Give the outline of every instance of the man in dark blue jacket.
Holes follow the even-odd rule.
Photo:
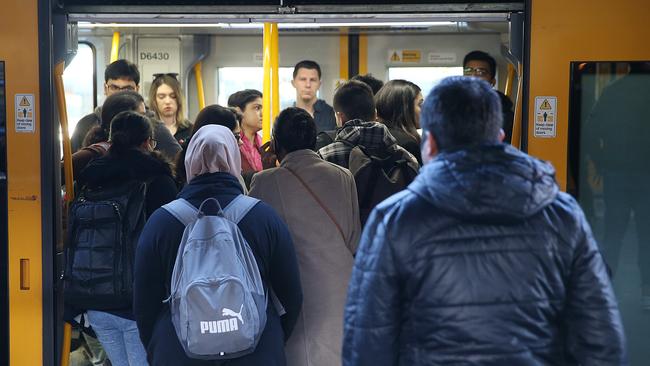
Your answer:
[[[627,363],[623,329],[617,305],[603,260],[582,212],[575,200],[558,189],[552,166],[499,142],[503,139],[501,110],[498,96],[486,82],[473,78],[452,77],[444,80],[429,94],[422,110],[421,122],[424,132],[422,150],[425,166],[409,188],[378,205],[366,225],[357,255],[346,306],[343,357],[343,365],[539,365],[622,365]]]

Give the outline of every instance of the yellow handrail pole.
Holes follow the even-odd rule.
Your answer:
[[[347,80],[349,77],[349,72],[348,67],[349,60],[348,56],[349,48],[349,43],[348,39],[347,30],[345,30],[346,33],[340,34],[339,54],[340,58],[339,63],[339,79],[343,80]],[[342,32],[344,31],[342,28]]]
[[[117,60],[118,60],[119,56],[120,33],[116,31],[115,31],[113,34],[110,61],[111,63]]]
[[[368,39],[366,34],[360,34],[359,37],[359,75],[364,75],[368,73],[367,69],[368,63]]]
[[[197,94],[199,106],[199,109],[202,110],[205,106],[205,98],[203,82],[202,77],[202,62],[198,62],[194,67],[194,73],[197,86]]]
[[[66,188],[65,201],[69,204],[74,198],[71,144],[68,129],[67,111],[66,107],[64,86],[63,79],[63,75],[65,64],[63,61],[55,65],[54,72],[54,84],[57,98],[56,100],[63,140],[63,156]],[[65,322],[64,329],[60,365],[65,366],[69,365],[72,326]]]
[[[515,74],[515,69],[513,65],[509,63],[508,64],[508,72],[505,86],[504,93],[507,96],[512,99],[512,88],[514,80]]]
[[[521,150],[522,131],[522,127],[523,123],[522,118],[522,107],[523,105],[522,100],[523,78],[523,67],[520,62],[517,67],[518,83],[515,104],[513,127],[511,145]]]
[[[263,137],[263,143],[270,141],[270,135],[271,113],[272,108],[271,101],[271,66],[272,30],[271,23],[264,23],[263,38],[263,121],[262,125]]]
[[[271,27],[271,62],[272,84],[272,92],[271,96],[272,100],[271,125],[280,111],[279,84],[279,37],[278,24],[274,22]]]

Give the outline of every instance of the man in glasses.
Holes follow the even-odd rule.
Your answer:
[[[104,75],[105,80],[104,89],[104,96],[108,97],[116,93],[123,91],[132,91],[139,92],[140,74],[137,65],[125,59],[121,59],[111,63],[106,67]],[[102,109],[99,105],[93,113],[86,115],[77,123],[71,137],[72,154],[83,147],[84,140],[89,130],[101,123],[101,115]],[[153,127],[155,138],[158,141],[156,149],[172,160],[177,152],[181,150],[180,146],[166,128],[160,122],[154,121]]]
[[[487,53],[482,51],[472,51],[466,55],[463,61],[463,72],[465,76],[473,76],[484,80],[491,84],[494,87],[496,83],[496,73],[497,67],[495,59]],[[505,133],[504,142],[511,143],[514,116],[513,105],[512,101],[504,94],[497,90],[496,91],[499,96],[502,105],[503,123],[503,129]]]

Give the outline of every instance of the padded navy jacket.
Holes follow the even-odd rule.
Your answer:
[[[580,207],[572,197],[559,191],[552,167],[506,145],[490,145],[443,153],[427,164],[408,189],[386,200],[374,210],[365,228],[357,255],[346,306],[343,362],[345,366],[423,365],[626,365],[624,332],[605,264]]]

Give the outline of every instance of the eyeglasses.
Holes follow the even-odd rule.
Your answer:
[[[233,133],[235,137],[237,142],[242,142],[241,135],[241,133],[240,132],[237,132]]]
[[[463,74],[466,76],[485,76],[490,74],[489,70],[488,70],[484,68],[479,68],[465,67],[463,70]]]
[[[167,76],[171,77],[175,79],[178,79],[179,74],[177,73],[154,73],[153,76],[153,80],[155,80],[161,77]]]
[[[157,145],[157,140],[153,139],[155,138],[150,138],[149,143],[152,149],[155,149]]]
[[[128,91],[134,91],[137,89],[132,85],[128,85],[121,87],[117,85],[113,84],[106,84],[108,89],[113,92]]]

